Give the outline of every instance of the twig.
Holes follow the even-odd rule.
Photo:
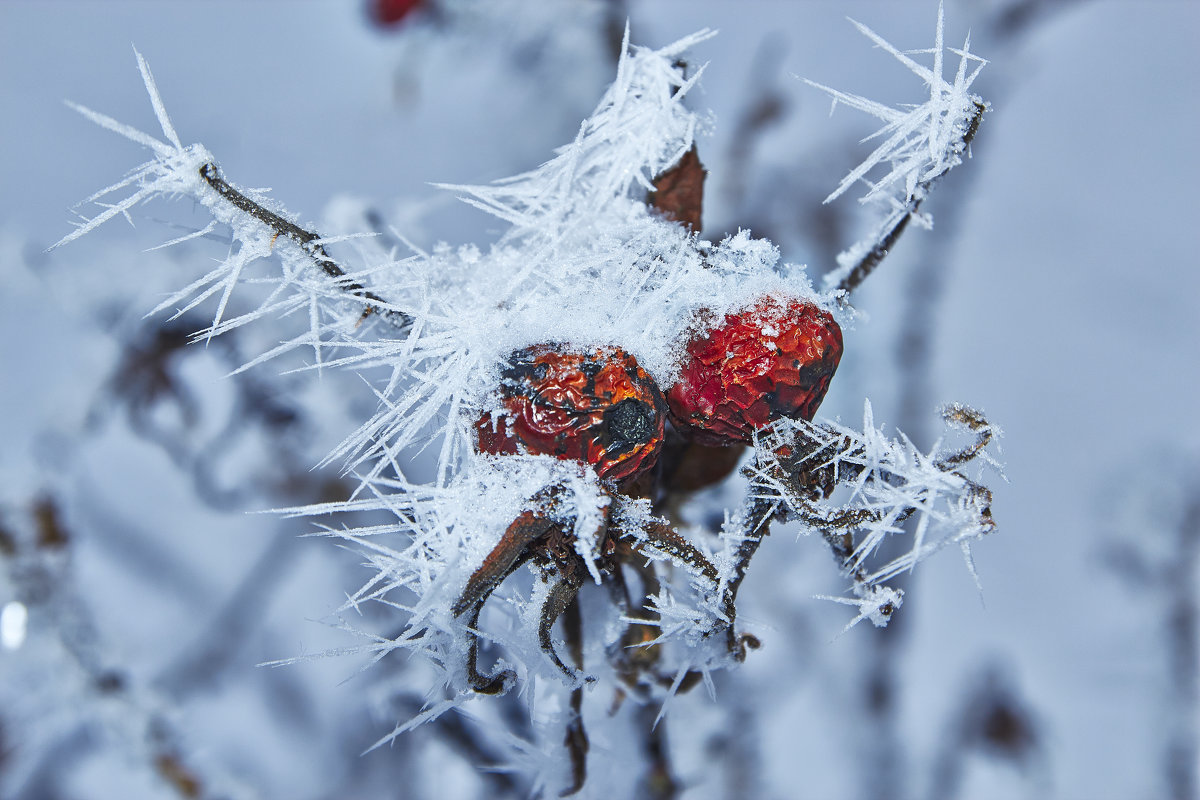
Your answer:
[[[735,603],[737,594],[752,559],[763,540],[770,532],[771,521],[780,508],[783,501],[769,485],[760,479],[752,477],[744,509],[739,520],[741,530],[736,533],[741,537],[734,558],[734,567],[727,583],[723,602],[728,624],[727,633],[729,650],[739,661],[745,659],[746,648],[755,649],[760,645],[756,637],[746,634],[739,636],[735,632],[736,609]],[[757,460],[753,468],[757,470]]]
[[[865,253],[837,285],[837,289],[849,293],[859,286],[865,279],[888,254],[908,225],[911,218],[918,210],[935,182],[950,170],[947,170],[917,185],[910,198],[902,207],[891,214],[873,237],[876,241],[869,251]],[[974,103],[975,111],[961,140],[964,151],[977,133],[984,112],[988,109],[985,104],[977,100]]]
[[[258,203],[242,194],[226,181],[215,164],[209,161],[200,167],[199,172],[202,178],[225,199],[237,208],[253,217],[281,236],[291,239],[307,254],[320,269],[333,279],[336,286],[346,292],[369,302],[363,310],[363,317],[374,314],[384,318],[397,327],[405,331],[411,327],[413,320],[407,313],[388,307],[388,302],[358,282],[347,277],[348,273],[325,250],[320,236],[304,229],[265,208]]]
[[[572,690],[570,702],[570,714],[565,733],[564,742],[571,764],[572,785],[560,793],[561,797],[571,796],[583,789],[587,778],[587,756],[590,745],[582,715],[584,687],[578,686]],[[575,668],[581,671],[584,666],[582,616],[578,599],[573,599],[563,616],[563,628],[566,639],[569,656]]]
[[[129,676],[128,670],[112,666],[88,609],[74,590],[75,576],[72,567],[72,534],[63,524],[57,501],[48,495],[36,501],[31,510],[33,534],[26,542],[15,541],[10,563],[4,565],[20,599],[44,616],[47,631],[43,634],[56,638],[66,658],[50,664],[60,672],[54,685],[79,686],[81,694],[66,694],[73,702],[85,704],[76,711],[85,740],[88,717],[98,712],[93,706],[120,706],[122,715],[149,746],[136,751],[179,797],[188,799],[215,796],[213,786],[228,781],[202,774],[187,762],[181,743],[187,740],[173,721],[178,715],[174,697],[152,695]],[[50,762],[55,775],[62,775],[63,760],[54,757]],[[78,671],[73,675],[62,675],[64,663]]]
[[[245,609],[265,607],[278,586],[286,577],[299,555],[296,538],[289,532],[280,532],[267,546],[207,625],[197,625],[194,640],[177,655],[154,679],[155,686],[176,700],[186,699],[201,691],[208,690],[227,677],[230,669],[239,665],[236,656],[256,632],[256,628],[261,622],[259,615],[247,614]]]
[[[997,430],[979,411],[961,404],[950,404],[942,410],[943,419],[948,423],[955,423],[963,426],[976,434],[976,441],[959,451],[939,458],[935,463],[938,468],[944,470],[960,466],[975,459],[979,454],[991,441]]]
[[[495,767],[504,762],[504,754],[488,741],[486,729],[469,718],[454,714],[442,714],[428,723],[442,741],[452,752],[469,765],[480,779],[488,785],[492,797],[516,797],[523,796],[520,783],[512,773]],[[403,716],[414,716],[426,707],[426,698],[415,692],[406,692],[395,699],[397,713]],[[388,755],[392,758],[405,750],[398,748]],[[362,748],[357,746],[354,751],[356,761]]]
[[[643,738],[642,749],[649,763],[642,787],[642,796],[654,800],[674,800],[679,794],[680,788],[674,776],[665,731],[666,726],[663,721],[657,718],[657,713],[653,704],[644,704],[637,710],[637,723],[641,729]]]
[[[1200,555],[1200,496],[1194,496],[1184,508],[1176,534],[1177,539],[1176,554],[1162,567],[1168,592],[1165,614],[1170,695],[1173,708],[1163,754],[1163,765],[1170,797],[1175,800],[1195,797],[1199,785],[1196,762],[1198,741],[1195,713],[1200,701],[1200,645],[1197,641],[1196,625],[1200,615],[1200,604],[1194,578]]]

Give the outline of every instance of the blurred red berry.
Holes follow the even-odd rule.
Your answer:
[[[612,346],[593,352],[582,352],[558,345],[537,345],[514,353],[502,375],[501,396],[507,415],[497,420],[485,413],[476,425],[479,451],[492,454],[534,453],[584,461],[593,466],[601,478],[622,482],[654,466],[663,442],[666,405],[662,394],[651,377],[640,367],[632,355]]]
[[[369,0],[368,7],[368,12],[373,22],[384,27],[390,27],[399,24],[412,12],[425,5],[425,0]]]
[[[727,315],[722,323],[688,342],[679,381],[666,393],[672,420],[692,440],[707,446],[751,441],[753,432],[780,417],[811,419],[824,396],[842,354],[842,331],[831,315],[809,302],[798,300],[781,301],[767,296],[742,312]]]

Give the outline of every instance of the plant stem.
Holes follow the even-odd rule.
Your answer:
[[[334,284],[345,292],[368,302],[363,311],[363,317],[373,314],[380,316],[405,332],[412,326],[412,319],[408,314],[388,306],[388,302],[358,282],[347,277],[348,273],[325,250],[320,236],[305,229],[265,208],[260,204],[242,194],[226,181],[215,164],[210,162],[200,166],[200,175],[214,190],[235,207],[253,217],[281,236],[291,239],[304,251],[321,270],[334,280]]]

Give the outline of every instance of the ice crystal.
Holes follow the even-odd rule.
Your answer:
[[[869,400],[864,402],[862,431],[836,423],[781,419],[761,435],[755,446],[761,458],[754,477],[787,507],[789,513],[814,530],[832,538],[853,533],[854,546],[843,553],[843,571],[852,578],[854,597],[837,600],[859,606],[861,614],[851,624],[869,618],[877,625],[885,624],[892,611],[899,606],[901,595],[883,586],[884,582],[908,570],[947,546],[958,545],[971,575],[976,577],[970,543],[993,530],[990,491],[953,468],[972,460],[999,466],[982,448],[1000,432],[977,412],[961,405],[947,407],[942,413],[949,427],[966,427],[981,438],[974,446],[955,453],[946,452],[940,442],[925,454],[906,437],[890,438],[876,426]],[[885,540],[907,535],[911,519],[911,540],[907,551],[880,564],[875,557]],[[793,479],[798,471],[827,476],[830,494],[814,493],[810,484],[797,485]]]
[[[834,107],[840,103],[865,112],[885,122],[882,127],[863,141],[884,139],[859,165],[852,169],[823,201],[829,203],[862,181],[868,187],[860,202],[884,203],[888,213],[875,232],[838,255],[839,268],[825,275],[826,286],[836,286],[888,235],[910,219],[927,228],[933,224],[930,218],[917,212],[934,182],[963,161],[987,103],[969,90],[987,61],[970,52],[969,33],[960,49],[944,47],[944,8],[939,6],[934,48],[909,52],[901,51],[863,24],[850,20],[865,36],[894,57],[927,85],[930,97],[922,103],[896,108],[806,79],[806,83],[831,95]],[[960,58],[952,82],[943,77],[946,50]],[[933,55],[932,68],[913,59],[913,55]],[[885,163],[888,169],[880,177],[868,177]]]
[[[824,202],[828,203],[847,191],[860,180],[867,183],[868,191],[860,200],[865,202],[895,193],[902,202],[914,199],[921,184],[927,184],[959,164],[964,151],[962,142],[981,99],[968,91],[987,61],[970,52],[969,34],[961,49],[949,49],[960,58],[952,83],[943,77],[944,47],[944,8],[939,5],[935,44],[932,49],[907,53],[899,50],[864,24],[851,20],[861,33],[898,60],[929,87],[929,99],[916,106],[895,108],[806,79],[807,83],[830,94],[835,106],[839,102],[870,114],[886,123],[866,140],[885,138],[868,157],[846,175]],[[866,176],[879,165],[889,163],[891,169],[880,179],[866,181]],[[910,56],[918,54],[933,54],[933,68],[921,65]],[[968,72],[971,62],[976,65]]]

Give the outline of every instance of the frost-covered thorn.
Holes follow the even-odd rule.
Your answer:
[[[716,586],[720,579],[719,573],[715,565],[693,545],[688,542],[664,520],[656,518],[650,520],[641,533],[645,538],[643,543],[662,553],[678,563],[686,564],[693,572],[702,576]]]
[[[540,649],[573,684],[587,677],[567,666],[557,654],[551,636],[553,625],[572,607],[587,571],[575,549],[570,546],[572,522],[559,519],[553,505],[562,488],[548,487],[537,494],[528,503],[539,510],[525,510],[509,525],[498,543],[469,578],[465,587],[451,609],[452,616],[459,617],[469,614],[468,627],[472,630],[467,655],[468,680],[476,693],[491,694],[505,692],[512,679],[506,672],[484,677],[476,667],[479,635],[477,625],[480,614],[488,599],[509,575],[531,560],[541,568],[543,580],[550,582],[543,600],[538,623],[538,638]],[[607,533],[607,517],[602,513],[596,537],[603,538]]]
[[[495,548],[472,575],[451,610],[452,615],[459,617],[471,609],[480,608],[495,589],[530,557],[530,547],[538,540],[550,533],[556,525],[551,519],[526,511],[511,523]]]
[[[165,106],[147,62],[135,46],[134,51],[138,64],[139,70],[151,101],[154,112],[164,134],[177,151],[182,151],[184,148],[165,110]]]
[[[478,671],[478,638],[477,630],[479,617],[484,604],[480,603],[472,609],[468,625],[472,632],[465,663],[465,668],[467,680],[472,689],[478,694],[491,695],[505,694],[516,683],[516,673],[511,670],[500,670],[490,675],[484,675]]]
[[[876,627],[886,627],[895,613],[903,602],[903,591],[895,588],[861,582],[856,582],[852,588],[856,596],[852,598],[824,595],[817,595],[814,599],[828,600],[840,604],[858,606],[859,614],[846,624],[839,635],[844,634],[863,620],[870,619]]]
[[[595,680],[566,665],[556,651],[551,634],[554,625],[570,608],[576,618],[579,614],[575,599],[583,583],[582,577],[578,571],[564,571],[551,585],[545,602],[541,610],[538,631],[538,639],[542,650],[562,673],[574,682]],[[578,665],[582,660],[580,640],[572,649],[579,651],[575,660]],[[582,636],[577,618],[573,627],[576,637]]]

